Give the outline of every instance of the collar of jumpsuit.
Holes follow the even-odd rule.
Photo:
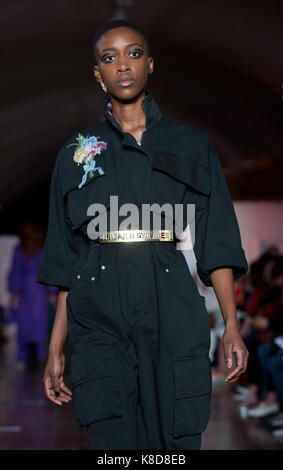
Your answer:
[[[140,145],[132,134],[123,131],[119,123],[114,117],[112,113],[112,105],[110,96],[105,101],[104,110],[106,123],[110,126],[110,129],[115,130],[119,139],[119,151],[114,153],[112,156],[116,162],[114,166],[119,166],[119,171],[116,170],[117,179],[116,194],[119,194],[119,202],[121,205],[130,201],[140,208],[143,203],[151,204],[154,199],[151,193],[150,184],[152,165],[152,157],[150,149],[152,145],[152,132],[162,116],[158,106],[155,101],[150,91],[146,89],[146,94],[142,101],[142,105],[146,116],[146,128],[143,132]],[[145,154],[148,158],[136,158],[139,152]],[[114,138],[112,143],[113,148],[117,149]],[[138,225],[132,228],[137,229],[142,228]],[[130,152],[134,150],[134,155]]]
[[[142,101],[142,105],[146,116],[146,128],[142,135],[141,143],[139,144],[132,134],[123,131],[120,125],[113,115],[111,109],[112,107],[111,98],[108,97],[105,101],[104,108],[104,112],[106,119],[110,124],[116,128],[123,138],[123,144],[129,144],[133,145],[140,147],[146,138],[146,133],[159,121],[162,116],[161,112],[150,91],[151,90],[146,89],[146,95]]]

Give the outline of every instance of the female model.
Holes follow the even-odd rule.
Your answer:
[[[178,204],[195,208],[195,251],[198,273],[205,285],[214,287],[222,312],[226,328],[222,339],[228,368],[232,366],[232,352],[236,355],[236,367],[227,377],[228,383],[246,370],[248,353],[238,331],[233,282],[247,272],[248,267],[233,206],[219,160],[208,135],[198,128],[163,115],[147,87],[148,76],[153,73],[153,62],[146,33],[138,25],[122,20],[115,20],[102,27],[93,40],[95,59],[94,74],[108,96],[105,102],[105,119],[76,134],[61,148],[54,167],[51,185],[49,222],[43,260],[38,272],[38,282],[58,286],[60,291],[56,315],[49,348],[49,356],[43,379],[46,397],[58,405],[69,402],[73,396],[78,424],[87,428],[92,449],[200,449],[202,433],[208,425],[211,398],[210,331],[204,297],[200,295],[181,250],[176,249],[176,238],[166,223],[180,219],[158,209],[165,204],[171,208]],[[67,336],[72,347],[71,368],[72,393],[64,383],[63,376],[65,360],[62,348]],[[151,215],[160,217],[161,224],[156,231],[150,218],[146,227],[137,217],[144,207],[147,216],[149,204],[154,206]],[[130,212],[125,204],[136,207],[134,223],[124,217]],[[189,223],[189,212],[183,210],[183,231]],[[100,221],[99,231],[93,229]]]

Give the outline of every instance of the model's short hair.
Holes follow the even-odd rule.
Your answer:
[[[93,36],[91,44],[92,46],[95,63],[97,65],[98,62],[96,52],[96,46],[97,42],[102,35],[107,31],[111,29],[116,28],[123,26],[131,28],[139,32],[144,38],[146,43],[147,51],[147,52],[150,57],[150,39],[148,34],[143,27],[131,21],[126,20],[122,19],[115,19],[117,20],[112,20],[105,24],[105,25],[98,29],[94,36]]]

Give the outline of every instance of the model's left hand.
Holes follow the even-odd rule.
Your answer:
[[[232,382],[236,381],[241,374],[246,371],[249,353],[242,339],[237,327],[227,327],[226,325],[225,331],[222,337],[222,340],[224,351],[225,360],[228,368],[232,368],[233,361],[232,363],[233,353],[235,353],[236,361],[236,366],[232,372],[226,377],[226,382]]]

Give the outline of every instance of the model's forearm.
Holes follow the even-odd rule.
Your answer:
[[[238,328],[237,315],[236,303],[234,286],[233,273],[231,268],[221,268],[214,270],[211,274],[211,279],[216,296],[219,303],[224,322],[226,327],[234,327]]]
[[[49,346],[49,353],[58,355],[62,353],[65,341],[68,333],[67,318],[66,299],[69,291],[60,291],[58,294],[58,299],[55,317]]]

